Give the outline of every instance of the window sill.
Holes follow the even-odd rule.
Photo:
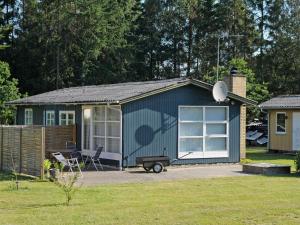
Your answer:
[[[275,132],[276,135],[286,135],[286,132]]]
[[[194,159],[211,158],[225,158],[229,157],[228,151],[212,151],[210,152],[194,152],[188,155],[186,155],[190,152],[182,152],[178,153],[178,159]]]

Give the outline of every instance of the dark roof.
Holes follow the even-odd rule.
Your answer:
[[[113,84],[103,85],[85,86],[66,88],[48,92],[9,102],[7,104],[16,105],[34,105],[57,104],[69,104],[84,103],[89,104],[98,103],[110,103],[121,104],[141,98],[186,85],[191,84],[198,86],[211,91],[212,89],[212,85],[195,79],[177,78],[175,79],[163,80],[140,82],[134,82]],[[256,104],[256,102],[231,93],[229,93],[229,97],[250,105]]]
[[[272,109],[291,108],[300,108],[300,95],[282,95],[273,98],[267,101],[260,104],[259,107],[263,109]]]

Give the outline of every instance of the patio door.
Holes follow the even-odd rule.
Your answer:
[[[103,151],[100,158],[102,158],[121,161],[122,157],[121,136],[121,110],[119,106],[87,106],[83,107],[82,114],[82,150],[84,154],[89,154],[94,155],[98,146],[103,146]]]
[[[292,127],[293,132],[292,133],[293,137],[292,135],[293,141],[293,150],[298,151],[300,150],[300,113],[298,112],[294,112],[293,115],[293,123]]]

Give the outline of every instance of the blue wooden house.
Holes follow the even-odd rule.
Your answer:
[[[118,162],[120,166],[135,166],[135,158],[139,156],[166,155],[173,159],[177,159],[176,164],[213,163],[230,163],[239,162],[245,137],[242,124],[245,120],[241,116],[242,108],[246,105],[255,105],[254,101],[248,99],[233,90],[245,89],[246,85],[245,78],[231,77],[227,80],[229,88],[234,91],[229,93],[227,103],[218,103],[214,101],[212,94],[212,85],[198,80],[183,78],[142,82],[135,82],[93,86],[74,87],[57,90],[13,101],[8,103],[17,106],[16,125],[43,125],[47,126],[76,124],[77,130],[77,147],[84,152],[93,153],[98,145],[105,147],[101,158]]]

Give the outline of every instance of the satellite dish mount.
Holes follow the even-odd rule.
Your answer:
[[[221,102],[225,102],[227,100],[228,92],[228,88],[225,82],[223,81],[217,81],[213,87],[213,92],[212,90],[213,97],[215,100],[215,101],[220,103]]]

